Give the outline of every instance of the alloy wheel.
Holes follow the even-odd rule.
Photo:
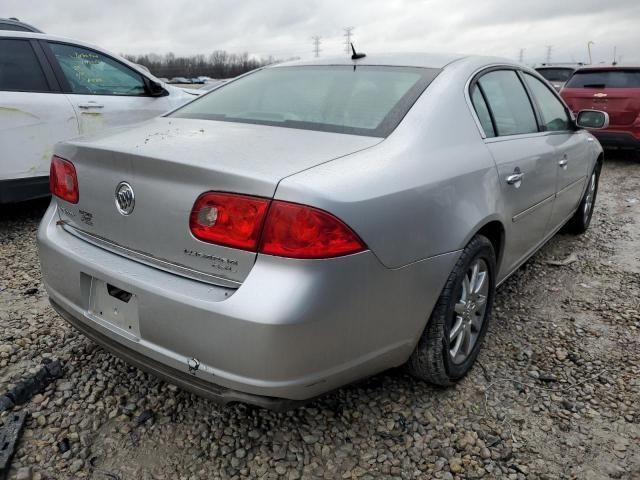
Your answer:
[[[590,177],[589,184],[586,195],[585,200],[583,214],[583,218],[586,225],[591,215],[594,203],[594,199],[596,188],[596,184],[597,178],[595,170]]]
[[[453,363],[461,364],[468,358],[478,340],[485,318],[487,307],[487,298],[489,293],[490,277],[489,268],[486,261],[481,258],[477,258],[470,265],[463,279],[460,296],[454,307],[453,319],[449,332],[449,354]]]

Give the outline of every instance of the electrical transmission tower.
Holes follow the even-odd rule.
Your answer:
[[[546,59],[546,63],[550,63],[551,61],[552,52],[553,46],[549,45],[548,47],[547,45]]]
[[[344,28],[345,32],[344,34],[345,40],[345,51],[348,55],[349,54],[351,53],[352,33],[354,29],[354,27],[346,27]]]
[[[314,50],[313,49],[314,55],[315,57],[319,57],[321,49],[320,48],[321,41],[321,37],[316,35],[316,36],[311,37],[313,42]]]

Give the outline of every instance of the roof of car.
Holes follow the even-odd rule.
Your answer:
[[[640,69],[640,65],[622,65],[618,64],[614,65],[610,64],[606,65],[607,64],[598,64],[596,65],[587,65],[578,69],[577,71],[584,71],[607,70],[635,70]]]
[[[0,18],[0,23],[8,24],[13,25],[24,28],[30,31],[25,33],[43,33],[38,29],[31,25],[14,18]],[[14,31],[12,30],[6,30],[9,31]],[[2,30],[1,26],[0,30]]]
[[[324,57],[308,60],[296,60],[273,65],[276,67],[283,66],[324,65],[365,65],[388,66],[401,66],[431,68],[442,68],[451,63],[468,57],[467,55],[457,54],[417,53],[387,53],[381,54],[375,53],[373,54],[367,54],[366,57],[356,60],[352,60],[350,56],[344,55],[345,56]]]

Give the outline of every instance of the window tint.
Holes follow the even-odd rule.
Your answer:
[[[538,128],[531,104],[524,87],[515,72],[510,70],[491,71],[483,76],[478,81],[484,93],[490,109],[493,115],[498,136],[523,134],[537,132]]]
[[[146,89],[141,75],[122,64],[106,56],[94,51],[75,46],[51,43],[50,46],[62,69],[64,74],[70,85],[72,93],[96,95],[122,95],[137,96],[146,95]]]
[[[540,109],[546,130],[551,131],[560,131],[569,130],[570,120],[563,105],[553,93],[549,89],[549,88],[536,78],[528,74],[524,74],[525,79],[535,98]]]
[[[489,137],[495,137],[496,135],[493,126],[490,113],[481,91],[477,85],[472,86],[471,98],[478,117],[486,136]]]
[[[565,86],[568,88],[640,88],[640,70],[627,70],[620,69],[616,70],[593,70],[577,71]]]
[[[573,68],[541,68],[536,70],[547,80],[549,81],[562,82],[566,82],[571,76],[574,71]]]
[[[238,79],[187,105],[172,115],[185,118],[198,118],[231,122],[252,123],[353,134],[377,136],[386,136],[402,119],[414,102],[439,71],[434,69],[396,67],[350,66],[301,66],[268,68]]]
[[[0,90],[47,92],[49,88],[44,74],[33,50],[28,40],[4,39],[0,39]]]

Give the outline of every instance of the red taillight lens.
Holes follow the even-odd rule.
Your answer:
[[[366,246],[354,232],[338,218],[324,211],[312,207],[281,201],[272,201],[263,198],[227,193],[210,192],[202,194],[196,201],[190,216],[190,230],[197,239],[215,244],[283,257],[306,259],[332,258],[365,250]]]
[[[330,258],[358,252],[366,248],[364,244],[356,234],[344,223],[329,213],[307,206],[279,201],[273,201],[266,220],[259,250],[262,253],[279,256],[297,258]]]
[[[196,201],[190,216],[190,228],[193,235],[200,240],[226,246],[247,250],[256,250],[267,210],[269,206],[269,200],[261,198],[233,194],[209,192],[201,195]]]
[[[51,161],[50,172],[50,190],[52,194],[68,202],[76,204],[79,199],[79,192],[76,171],[74,165],[70,162],[57,156],[53,156]]]

